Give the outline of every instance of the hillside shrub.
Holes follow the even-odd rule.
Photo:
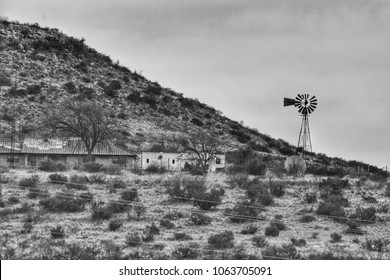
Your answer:
[[[27,95],[37,95],[41,94],[41,86],[36,84],[35,85],[31,85],[27,86]]]
[[[226,215],[229,216],[231,221],[235,223],[242,223],[252,219],[253,217],[253,220],[257,220],[258,215],[262,210],[261,206],[257,204],[251,203],[252,202],[245,200],[243,200],[238,202],[231,211],[227,210]]]
[[[55,184],[63,184],[68,182],[68,177],[66,175],[62,175],[57,173],[53,173],[48,176],[51,182]]]
[[[7,73],[0,72],[0,86],[11,86],[11,80],[10,75],[6,74]]]
[[[117,178],[116,178],[110,182],[109,187],[109,188],[118,189],[125,189],[127,187],[127,183],[121,179]]]
[[[37,175],[32,175],[32,176],[28,178],[24,178],[19,181],[19,185],[22,187],[29,188],[36,188],[38,183],[39,183],[40,179],[41,178]]]
[[[63,165],[65,164],[59,162],[55,162],[51,160],[46,160],[48,161],[42,161],[38,169],[42,171],[49,172],[57,172],[66,171],[66,165]]]
[[[122,213],[129,210],[132,206],[121,200],[110,200],[107,206],[108,209],[106,210],[114,214],[118,213]]]
[[[249,234],[255,234],[258,230],[258,226],[257,226],[254,224],[250,224],[246,226],[241,230],[241,233],[246,235]]]
[[[338,196],[342,196],[343,190],[347,188],[349,185],[349,181],[347,180],[343,180],[335,178],[329,178],[326,180],[321,180],[323,181],[319,183],[319,186],[320,194],[322,198],[326,198],[331,195]]]
[[[270,225],[271,227],[275,227],[278,228],[279,231],[286,230],[287,227],[286,226],[285,222],[284,222],[280,219],[274,219],[270,221]]]
[[[51,238],[56,239],[61,239],[65,237],[65,231],[63,227],[59,225],[56,227],[51,228],[50,232]]]
[[[209,192],[198,193],[195,197],[194,202],[193,202],[195,206],[197,206],[201,209],[206,211],[212,209],[210,208],[215,208],[221,203],[222,199],[222,197],[225,193],[223,189],[218,190],[214,189],[213,189]]]
[[[271,194],[275,196],[276,197],[282,197],[285,193],[285,188],[281,183],[277,184],[271,182],[269,187]]]
[[[161,227],[163,227],[167,229],[171,229],[175,228],[175,224],[169,220],[165,219],[161,219],[159,223]]]
[[[333,201],[325,200],[326,201],[321,201],[316,211],[317,214],[322,215],[330,216],[334,219],[339,222],[346,222],[346,214],[344,209],[341,205],[334,202]]]
[[[265,236],[259,235],[252,237],[252,243],[255,247],[262,248],[266,246],[267,245],[267,241]]]
[[[184,245],[180,245],[174,248],[172,255],[173,258],[178,260],[191,259],[195,259],[198,257],[199,253],[199,244],[194,242],[191,242]]]
[[[308,223],[316,220],[317,219],[313,216],[309,215],[306,215],[302,216],[299,220],[299,222],[304,223]]]
[[[308,192],[310,193],[305,193],[304,197],[304,201],[310,204],[317,202],[317,194],[314,192]]]
[[[173,234],[173,236],[172,240],[183,241],[193,240],[192,239],[192,237],[186,233],[182,232],[177,232]]]
[[[276,225],[272,225],[265,228],[265,236],[279,236],[279,231],[278,227],[274,226]]]
[[[296,248],[293,244],[283,244],[282,246],[278,246],[274,245],[263,248],[262,253],[264,261],[265,260],[286,259],[300,259],[301,257]]]
[[[83,165],[83,170],[90,173],[98,173],[102,171],[103,167],[103,165],[95,162],[88,162]]]
[[[142,243],[142,237],[140,233],[138,232],[130,232],[126,237],[126,241],[125,241],[127,246],[132,247],[136,247],[141,245]]]
[[[292,245],[293,245],[297,247],[301,247],[306,246],[307,243],[305,239],[300,239],[292,238],[290,239],[292,243]]]
[[[257,161],[253,161],[248,164],[246,169],[248,174],[251,175],[255,175],[262,176],[266,174],[267,166],[263,163]]]
[[[83,176],[76,175],[72,175],[69,180],[69,183],[67,184],[66,185],[67,188],[71,189],[87,191],[88,189],[89,188],[85,185],[87,182],[86,178]]]
[[[79,198],[74,198],[73,194],[65,193],[57,193],[55,197],[51,197],[45,198],[39,201],[40,206],[41,206],[45,209],[51,212],[71,212],[69,213],[83,211],[85,208],[85,201]]]
[[[92,202],[94,197],[93,193],[92,193],[88,191],[87,192],[83,192],[79,194],[79,198],[83,200],[86,203],[90,203]]]
[[[348,227],[348,229],[344,232],[347,233],[361,235],[365,234],[366,232],[363,230],[359,228],[359,223],[353,220],[348,220],[346,223],[346,224]]]
[[[104,175],[95,174],[88,176],[88,180],[90,183],[101,184],[105,184],[107,183],[106,179]]]
[[[135,212],[138,219],[140,219],[140,217],[146,213],[147,207],[142,204],[136,204],[133,208],[134,212]]]
[[[74,82],[70,81],[67,82],[63,84],[63,88],[70,94],[77,94],[78,92],[77,88]]]
[[[208,243],[214,248],[219,249],[225,249],[234,247],[234,235],[232,231],[225,231],[220,233],[211,235],[208,239]]]
[[[381,252],[379,253],[387,252],[388,250],[387,248],[390,243],[390,241],[387,239],[366,239],[361,245],[363,249],[370,251]]]
[[[123,222],[120,220],[114,220],[110,221],[108,226],[110,231],[116,231],[122,226]]]
[[[112,213],[109,208],[110,207],[105,206],[105,203],[103,202],[93,202],[91,206],[91,220],[96,223],[100,223],[104,220],[108,220],[111,218],[112,214]]]
[[[390,209],[390,204],[383,202],[382,202],[378,204],[376,208],[376,211],[379,213],[389,213]]]
[[[361,220],[359,221],[363,223],[367,223],[374,222],[376,219],[376,210],[374,206],[370,206],[372,207],[363,208],[365,207],[357,207],[354,214],[350,215],[350,218]]]
[[[138,192],[136,188],[132,188],[128,190],[124,190],[121,194],[121,198],[122,200],[131,201],[136,201],[138,198]]]
[[[164,215],[163,219],[173,220],[177,220],[183,218],[184,216],[184,214],[183,213],[176,210],[172,211],[170,211],[166,214]]]
[[[49,195],[49,194],[48,190],[40,188],[30,188],[28,193],[27,196],[28,198],[33,199],[44,197],[48,197]]]
[[[332,243],[336,243],[341,241],[342,237],[343,236],[338,233],[335,232],[330,234],[331,240]]]
[[[192,224],[200,226],[205,225],[206,225],[210,224],[212,220],[211,217],[208,216],[204,214],[198,213],[192,213],[189,218],[189,220]]]

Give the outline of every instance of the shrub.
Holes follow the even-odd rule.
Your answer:
[[[221,196],[225,195],[224,194],[224,190],[222,189],[219,190],[213,189],[209,192],[199,193],[195,196],[194,205],[199,207],[201,209],[206,211],[209,210],[214,207],[214,208],[221,203],[222,199]]]
[[[265,175],[266,173],[267,166],[263,163],[257,161],[253,161],[248,164],[247,169],[248,174],[253,175]]]
[[[316,220],[317,219],[313,216],[309,215],[306,215],[302,216],[299,220],[299,222],[304,223],[308,223]]]
[[[123,224],[121,220],[112,220],[111,222],[110,220],[108,227],[109,225],[109,230],[111,231],[115,231],[119,229],[122,225]]]
[[[376,208],[376,211],[379,213],[388,213],[390,209],[390,204],[383,202],[382,202],[378,204]]]
[[[20,180],[19,185],[26,188],[36,188],[38,183],[40,180],[39,176],[37,175],[33,175],[29,178],[25,178]]]
[[[254,224],[250,224],[246,226],[242,229],[241,233],[244,234],[254,234],[258,231],[258,227]]]
[[[160,226],[165,228],[168,229],[173,229],[175,226],[176,225],[172,222],[166,219],[162,219],[161,221],[160,219]]]
[[[138,219],[140,219],[140,217],[146,213],[146,209],[147,209],[144,205],[140,204],[138,204],[133,207],[134,211],[136,214]]]
[[[233,187],[244,188],[250,181],[248,175],[239,173],[238,174],[230,172],[233,174],[229,174],[228,184]]]
[[[275,227],[278,228],[279,231],[286,230],[286,224],[282,221],[279,219],[275,219],[271,221],[270,220],[270,225],[271,227]]]
[[[142,244],[142,237],[140,233],[138,232],[130,232],[126,237],[126,245],[130,247],[136,247]]]
[[[106,183],[106,179],[105,179],[104,175],[93,174],[88,177],[88,181],[92,183],[100,184],[104,184]]]
[[[83,169],[87,172],[92,173],[97,173],[102,171],[103,167],[103,165],[95,162],[88,162],[83,165]]]
[[[117,200],[111,200],[107,206],[107,211],[108,211],[114,214],[118,213],[122,213],[129,210],[131,207],[131,205],[127,204],[127,203],[120,200],[116,201]]]
[[[180,245],[176,247],[172,253],[172,257],[175,259],[181,260],[184,259],[194,259],[198,257],[199,251],[199,244],[192,242],[189,243],[185,245]]]
[[[112,214],[108,207],[104,205],[104,202],[93,202],[91,206],[91,218],[93,222],[100,223],[103,221],[101,220],[106,220],[110,219]]]
[[[39,203],[43,208],[49,211],[54,212],[79,212],[84,210],[85,208],[85,201],[81,199],[77,198],[74,198],[72,194],[64,193],[58,193],[55,197],[51,197],[40,200]]]
[[[336,243],[341,241],[342,237],[343,236],[338,233],[334,232],[335,233],[330,234],[331,240],[332,243]]]
[[[82,190],[88,190],[88,187],[84,185],[87,183],[87,179],[83,176],[76,175],[72,175],[70,178],[70,183],[66,184],[66,187],[71,189]]]
[[[178,233],[174,233],[173,238],[173,240],[184,241],[188,240],[192,240],[192,237],[187,234],[183,232],[176,232]]]
[[[282,197],[285,193],[285,188],[282,184],[278,184],[272,183],[270,185],[270,190],[271,194],[277,197]]]
[[[8,198],[8,202],[11,204],[17,204],[21,201],[20,200],[19,198],[15,196],[12,196]],[[1,198],[1,194],[0,196]]]
[[[361,244],[363,249],[370,251],[381,252],[381,253],[387,251],[387,247],[390,243],[390,241],[386,239],[376,239],[370,240],[372,239],[367,239]]]
[[[346,214],[343,208],[338,204],[331,201],[323,201],[322,203],[321,201],[316,211],[317,214],[322,215],[332,216],[336,221],[341,222],[345,222],[346,220]]]
[[[292,244],[284,244],[280,247],[275,245],[265,247],[262,251],[263,258],[264,260],[283,259],[300,259],[301,257],[298,253],[296,247]]]
[[[261,210],[262,210],[260,205],[243,200],[245,201],[241,201],[237,204],[235,206],[232,211],[228,211],[225,215],[230,216],[230,220],[235,223],[240,223],[245,222],[253,218],[253,220],[257,220],[257,217]]]
[[[272,195],[269,192],[267,188],[264,184],[252,184],[247,188],[246,193],[247,196],[253,204],[257,202],[263,205],[264,206],[269,206],[273,204],[273,199]]]
[[[265,228],[265,236],[279,236],[279,231],[278,227],[277,227],[274,225],[270,226],[269,226]]]
[[[146,172],[151,173],[165,173],[167,170],[165,166],[164,165],[160,165],[156,163],[154,164],[152,164],[148,166],[145,170]]]
[[[70,81],[63,84],[63,88],[69,93],[72,94],[76,94],[78,91],[76,86],[74,82]]]
[[[28,198],[33,199],[39,198],[42,197],[47,197],[49,194],[48,190],[41,189],[37,188],[31,188],[30,187],[29,192],[27,195]]]
[[[68,180],[67,176],[56,173],[54,173],[49,175],[49,179],[50,179],[52,183],[59,184],[67,183],[68,181]]]
[[[315,203],[317,200],[317,194],[314,192],[308,192],[310,193],[305,193],[304,200],[306,202],[310,204]]]
[[[125,189],[127,187],[127,183],[122,180],[118,178],[116,178],[110,182],[109,187],[115,189]]]
[[[252,238],[252,244],[257,247],[260,248],[262,248],[266,246],[267,244],[266,238],[265,236],[257,235]]]
[[[6,74],[7,73],[0,72],[0,86],[11,86],[12,82],[11,83],[10,75]]]
[[[333,178],[328,178],[327,180],[323,180],[323,181],[319,183],[319,186],[321,197],[325,198],[329,196],[329,195],[340,196],[342,195],[343,189],[347,188],[349,186],[349,182],[348,180],[344,180]]]
[[[122,192],[121,197],[123,200],[130,201],[134,201],[138,199],[138,192],[136,188],[132,188],[129,190],[125,190]]]
[[[351,220],[348,220],[346,223],[346,224],[348,227],[348,229],[344,232],[348,233],[361,235],[365,234],[365,231],[359,228],[359,223],[355,221]]]
[[[189,218],[191,222],[195,225],[206,225],[210,224],[212,219],[208,216],[200,213],[192,213]]]
[[[27,95],[37,95],[41,94],[41,87],[42,86],[34,84],[36,85],[31,85],[27,86]]]
[[[354,219],[358,219],[362,222],[368,223],[372,222],[376,220],[376,210],[374,206],[373,206],[366,208],[360,207],[356,208],[355,212],[353,215],[349,216]]]
[[[294,246],[301,247],[306,246],[307,243],[305,239],[301,239],[291,238],[291,241]]]
[[[184,214],[181,212],[179,212],[175,210],[172,212],[170,212],[164,215],[163,219],[174,220],[176,220],[184,217]]]
[[[46,160],[48,161],[42,161],[38,169],[42,171],[49,172],[55,172],[66,171],[66,166],[63,164],[59,162],[55,162],[51,160]]]
[[[229,248],[234,247],[234,235],[232,231],[224,231],[224,232],[217,234],[211,235],[208,239],[208,243],[213,247],[217,249],[225,249]]]
[[[59,226],[51,228],[50,233],[51,231],[51,238],[56,239],[60,239],[65,237],[65,230],[61,227],[63,226]]]

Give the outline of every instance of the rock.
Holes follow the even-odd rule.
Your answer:
[[[42,54],[37,54],[36,57],[38,60],[43,61],[47,58]]]

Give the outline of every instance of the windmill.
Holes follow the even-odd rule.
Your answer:
[[[284,106],[293,106],[298,107],[298,111],[302,117],[302,122],[298,142],[297,148],[302,147],[303,156],[306,160],[306,154],[312,151],[311,139],[309,125],[308,116],[316,109],[317,105],[317,99],[314,95],[310,97],[310,94],[298,94],[295,99],[288,98],[284,98]]]

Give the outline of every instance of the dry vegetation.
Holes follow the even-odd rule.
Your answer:
[[[389,183],[378,183],[359,178],[330,179],[307,175],[303,178],[259,176],[249,176],[242,174],[209,174],[205,177],[183,174],[139,175],[128,172],[117,175],[79,171],[58,172],[55,177],[49,172],[19,169],[3,173],[1,179],[2,196],[0,213],[1,225],[1,236],[0,253],[2,259],[262,259],[331,259],[336,258],[389,259],[390,206],[389,197]],[[331,204],[329,213],[320,209],[326,201]],[[50,177],[55,178],[55,182],[50,182]],[[238,181],[242,182],[241,186],[236,185]]]

